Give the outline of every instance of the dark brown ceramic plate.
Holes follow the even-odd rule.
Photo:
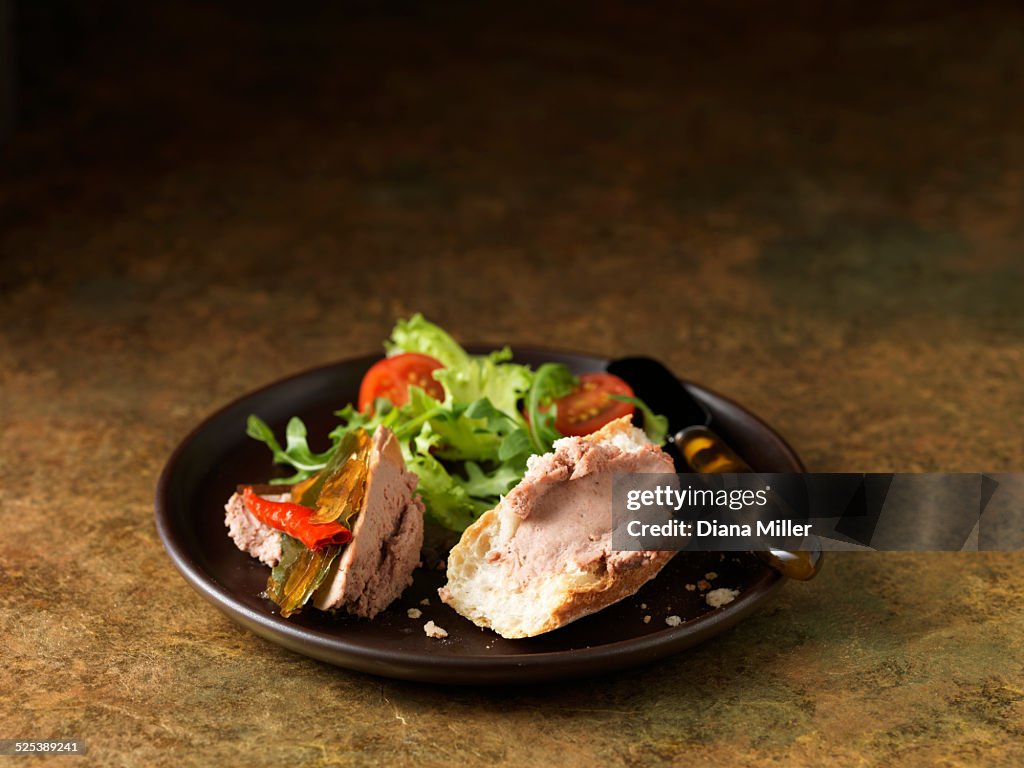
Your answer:
[[[275,474],[265,446],[245,436],[246,416],[255,412],[280,433],[292,414],[305,419],[314,448],[336,422],[333,412],[356,398],[361,377],[378,356],[367,356],[330,365],[287,378],[235,401],[201,423],[172,454],[160,478],[155,501],[157,529],[176,567],[199,593],[250,631],[294,651],[347,668],[384,676],[421,681],[465,684],[518,683],[581,676],[653,661],[696,644],[738,623],[783,583],[781,577],[750,554],[688,554],[677,557],[635,596],[554,632],[526,640],[506,640],[467,621],[439,601],[436,590],[444,582],[444,573],[421,568],[403,597],[373,621],[309,610],[286,621],[277,615],[273,604],[261,597],[269,570],[234,547],[223,524],[223,504],[238,483],[262,482]],[[779,435],[740,406],[695,384],[685,384],[712,414],[715,430],[760,472],[803,471],[798,457]],[[577,372],[603,369],[608,361],[580,354],[520,349],[514,359],[534,366],[547,361],[564,362]],[[699,590],[689,592],[684,585],[698,582],[709,570],[719,574],[713,584],[740,590],[737,600],[714,611],[707,606]],[[443,640],[426,638],[422,626],[431,619],[450,634]],[[681,625],[669,628],[664,619],[673,615],[684,619]],[[422,618],[408,618],[408,608],[422,610]]]

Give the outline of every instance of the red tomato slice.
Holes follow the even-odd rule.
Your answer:
[[[557,408],[555,427],[564,436],[582,436],[594,432],[613,420],[634,413],[635,408],[633,404],[613,399],[609,395],[622,395],[633,397],[634,393],[630,386],[622,379],[612,374],[604,372],[580,374],[578,387],[569,394],[555,401]]]
[[[364,412],[371,408],[375,399],[386,398],[398,407],[408,402],[408,390],[410,385],[417,386],[436,399],[444,400],[444,391],[442,385],[432,377],[432,371],[443,367],[439,361],[429,356],[416,353],[404,353],[378,361],[368,370],[361,383],[358,401],[359,410]]]

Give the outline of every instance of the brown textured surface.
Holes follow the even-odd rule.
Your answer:
[[[177,13],[128,10],[82,21],[92,40],[51,87],[55,100],[0,150],[0,636],[0,737],[83,737],[94,765],[529,764],[561,749],[566,765],[1012,765],[1024,762],[1024,562],[1019,554],[833,556],[815,583],[788,586],[769,608],[716,642],[657,666],[584,682],[523,690],[444,689],[382,681],[330,668],[250,637],[197,598],[172,568],[153,531],[151,499],[156,476],[172,446],[205,414],[252,388],[308,366],[375,349],[396,317],[420,309],[464,339],[577,347],[599,353],[647,352],[748,405],[785,433],[813,470],[1016,470],[1024,460],[1024,265],[1020,256],[1024,197],[1023,16],[1009,4],[976,11],[931,2],[897,12],[725,3],[483,11],[467,5],[429,11],[401,5],[323,13],[179,4]]]

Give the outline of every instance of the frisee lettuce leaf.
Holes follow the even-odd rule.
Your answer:
[[[445,390],[443,402],[418,387],[409,387],[409,401],[400,407],[378,398],[371,413],[360,413],[351,404],[336,413],[340,422],[329,435],[333,446],[322,454],[308,449],[305,426],[295,417],[287,424],[285,448],[281,447],[269,426],[256,416],[250,416],[246,433],[270,447],[274,462],[291,466],[296,474],[273,482],[297,483],[321,470],[348,434],[357,429],[375,430],[381,424],[396,433],[407,467],[419,477],[418,488],[430,518],[453,531],[461,532],[522,478],[529,455],[546,453],[561,435],[555,427],[556,407],[553,401],[569,393],[579,381],[563,363],[545,363],[534,370],[511,361],[511,351],[507,348],[485,355],[469,355],[448,333],[419,314],[398,322],[385,346],[388,354],[415,352],[432,356],[445,366],[433,373]],[[646,422],[656,434],[657,419],[638,401]]]
[[[430,356],[438,360],[445,368],[460,368],[466,366],[471,359],[468,353],[446,332],[438,326],[426,320],[421,313],[416,313],[407,320],[399,320],[392,332],[390,339],[385,342],[385,349],[389,356],[405,352],[414,352]]]
[[[527,366],[508,362],[512,352],[507,348],[486,356],[474,356],[463,366],[442,368],[434,372],[434,378],[443,385],[446,395],[446,402],[471,403],[485,398],[499,411],[522,424],[523,420],[516,407],[519,400],[531,386],[533,375]]]

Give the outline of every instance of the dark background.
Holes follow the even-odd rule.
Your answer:
[[[610,356],[651,353],[682,375],[737,399],[781,431],[813,472],[1019,471],[1024,462],[1024,257],[1024,11],[1015,3],[708,2],[578,3],[236,3],[16,2],[0,0],[0,94],[6,94],[0,164],[0,668],[0,737],[80,737],[100,764],[544,764],[556,752],[567,765],[980,765],[1024,763],[1024,573],[1018,553],[834,554],[814,582],[786,585],[770,605],[712,642],[649,667],[562,685],[500,690],[416,686],[338,671],[253,637],[201,601],[173,568],[153,528],[153,486],[171,451],[202,418],[250,390],[309,367],[377,351],[396,319],[420,310],[465,342],[556,346]]]

